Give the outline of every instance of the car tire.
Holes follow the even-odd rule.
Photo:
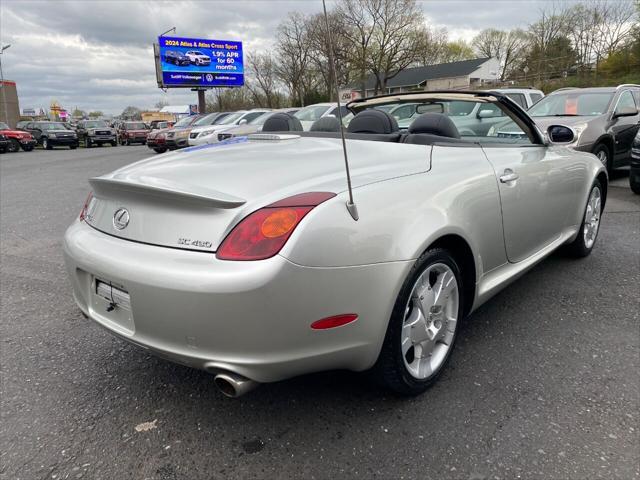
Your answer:
[[[8,152],[13,153],[18,152],[20,149],[20,143],[15,138],[11,138],[9,141],[9,146],[8,144],[7,150]]]
[[[609,148],[606,144],[600,143],[595,147],[592,152],[601,162],[605,166],[606,170],[610,173],[612,169],[612,156]]]
[[[47,150],[51,150],[53,147],[47,138],[43,138],[42,140],[42,144],[43,148]]]
[[[28,152],[32,151],[34,148],[34,146],[33,145],[29,145],[25,146],[23,144],[22,149],[23,151]]]
[[[110,143],[112,147],[116,147],[117,145],[117,141],[113,140],[115,141],[111,141]]]
[[[383,386],[401,395],[416,395],[424,392],[436,381],[449,360],[464,311],[462,276],[454,257],[446,250],[437,248],[428,251],[419,257],[409,273],[400,290],[394,306],[380,354],[371,372],[374,379]],[[438,287],[441,283],[446,289]]]
[[[588,256],[591,252],[596,242],[599,230],[602,212],[603,189],[599,180],[595,180],[590,190],[589,196],[585,208],[582,221],[576,239],[566,246],[566,250],[569,255],[578,258],[582,258]]]
[[[73,150],[77,148],[79,146],[77,145],[70,145],[70,149]]]
[[[630,173],[629,180],[630,189],[631,189],[633,193],[638,194],[640,194],[640,172],[637,173],[632,169]]]
[[[85,148],[92,148],[93,145],[91,140],[88,136],[86,137],[85,138]]]
[[[168,150],[167,149],[157,148],[152,149],[157,153],[159,154],[164,153]]]

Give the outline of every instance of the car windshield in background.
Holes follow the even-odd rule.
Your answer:
[[[206,115],[199,119],[194,122],[193,121],[193,126],[196,126],[209,125],[212,123],[213,119],[215,119],[218,114],[216,113],[212,113]]]
[[[140,122],[141,123],[129,123],[125,125],[125,128],[128,130],[143,130],[147,129],[147,127],[144,123]]]
[[[227,125],[232,124],[243,115],[246,113],[244,112],[237,112],[232,114],[231,114],[226,117],[220,122],[219,121],[218,125]]]
[[[180,127],[189,126],[193,120],[193,118],[189,116],[181,119],[177,122],[175,123],[174,127]]]
[[[6,123],[0,122],[0,130],[9,130],[10,128]]]
[[[249,122],[248,123],[248,124],[253,125],[264,125],[265,121],[275,112],[267,112],[257,117]]]
[[[294,114],[295,117],[302,121],[313,121],[317,120],[327,111],[329,107],[325,105],[320,106],[311,106],[303,108]]]
[[[62,130],[69,129],[65,124],[61,123],[44,123],[38,125],[41,130]]]
[[[549,95],[541,100],[528,110],[529,114],[534,117],[553,116],[596,116],[601,115],[607,111],[607,108],[613,96],[613,93],[568,91],[569,92]]]
[[[85,123],[85,128],[100,128],[107,127],[107,126],[106,122],[102,121],[89,121]]]

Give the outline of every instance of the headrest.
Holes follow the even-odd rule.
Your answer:
[[[337,117],[333,116],[326,116],[320,118],[313,123],[310,128],[310,131],[329,132],[338,132],[341,130],[339,121]]]
[[[408,131],[411,134],[425,133],[439,136],[459,139],[460,135],[457,128],[452,120],[446,115],[438,113],[424,113],[415,119],[409,126]]]
[[[277,112],[268,117],[263,126],[262,132],[270,132],[293,131],[303,131],[302,125],[298,119],[292,115],[284,112]]]
[[[348,132],[353,133],[362,133],[385,134],[393,133],[399,131],[398,123],[394,117],[383,111],[374,109],[368,109],[357,114],[350,122],[348,128]]]

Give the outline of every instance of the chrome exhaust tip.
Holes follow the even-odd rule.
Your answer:
[[[259,383],[236,374],[228,372],[215,375],[214,382],[220,391],[222,393],[226,396],[232,398],[237,398],[247,393],[257,387]]]

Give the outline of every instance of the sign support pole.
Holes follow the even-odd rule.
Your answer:
[[[205,90],[201,89],[199,89],[198,91],[197,89],[198,99],[198,113],[200,114],[204,114],[205,112]]]

